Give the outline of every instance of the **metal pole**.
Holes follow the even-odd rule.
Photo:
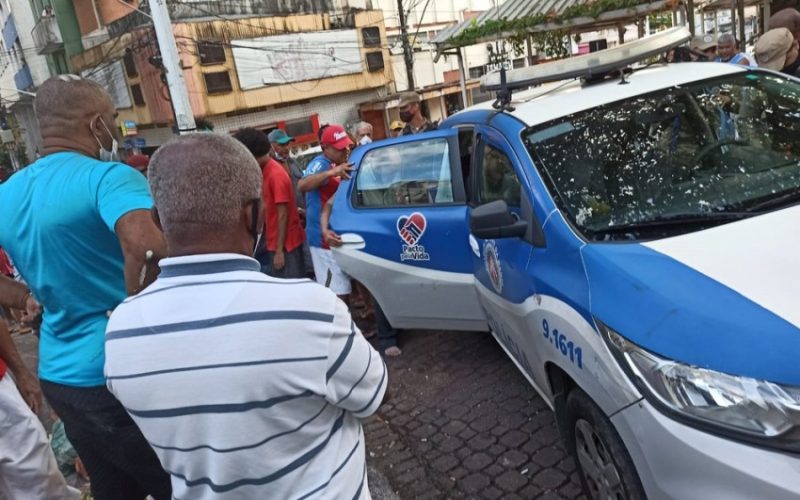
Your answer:
[[[745,0],[736,0],[738,16],[739,24],[739,42],[741,45],[741,50],[745,50],[744,48],[746,43],[745,36],[746,36],[745,25],[745,8],[744,4]]]
[[[464,63],[462,54],[460,46],[456,50],[459,69],[459,76],[462,98],[463,106],[465,110],[469,105],[467,97],[466,82]]]
[[[404,58],[406,68],[408,84],[408,90],[415,90],[413,67],[414,62],[412,49],[409,42],[406,22],[406,18],[402,0],[397,0],[397,4],[401,33],[401,40],[403,48]]]
[[[691,35],[695,36],[696,29],[695,24],[694,0],[687,0],[686,4],[687,18]]]
[[[762,34],[769,30],[769,20],[771,16],[771,6],[769,1],[765,0],[763,4],[763,20]]]
[[[154,28],[161,54],[162,60],[166,73],[167,83],[170,95],[170,99],[174,113],[179,134],[184,134],[194,132],[196,127],[182,70],[168,9],[165,0],[151,0],[150,5]]]

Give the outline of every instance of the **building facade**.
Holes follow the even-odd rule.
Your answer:
[[[370,5],[317,0],[300,2],[289,10],[273,2],[253,0],[249,2],[197,2],[179,5],[171,12],[175,37],[194,115],[220,132],[232,132],[245,126],[267,131],[279,127],[296,138],[297,147],[316,143],[320,124],[336,122],[347,123],[358,120],[358,103],[385,95],[391,90],[393,76],[382,12],[369,9]],[[148,18],[134,11],[106,22],[121,13],[104,6],[119,3],[113,0],[96,1],[98,16],[81,20],[81,32],[86,36],[106,35],[106,39],[71,57],[71,65],[82,75],[96,80],[109,90],[118,109],[120,124],[128,146],[148,152],[173,136],[173,116],[156,39]],[[104,11],[111,17],[103,19]]]

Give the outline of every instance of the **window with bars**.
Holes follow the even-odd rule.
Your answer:
[[[226,57],[225,50],[222,44],[217,42],[199,42],[197,46],[201,64],[220,64],[226,62]]]
[[[232,91],[232,85],[229,73],[228,71],[220,71],[222,72],[205,73],[203,74],[206,85],[207,91],[209,94],[218,93],[223,93]]]
[[[144,106],[146,105],[141,88],[140,84],[135,84],[130,86],[133,101],[136,106]]]

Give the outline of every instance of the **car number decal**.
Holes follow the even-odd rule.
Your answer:
[[[564,335],[559,333],[557,329],[550,330],[549,325],[546,319],[543,319],[542,324],[544,338],[550,341],[551,345],[566,358],[567,358],[580,369],[582,369],[582,348],[577,346],[574,342],[570,340]]]

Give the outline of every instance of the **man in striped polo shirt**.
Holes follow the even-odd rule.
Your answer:
[[[108,387],[125,406],[171,476],[174,498],[298,499],[302,498],[369,499],[366,475],[364,434],[359,419],[374,413],[386,394],[388,373],[378,353],[361,337],[344,303],[329,290],[308,280],[283,280],[260,274],[258,262],[250,258],[264,223],[261,202],[261,173],[252,155],[234,139],[219,135],[200,134],[181,137],[163,146],[153,157],[149,169],[155,215],[166,236],[170,257],[160,262],[161,274],[154,284],[121,304],[110,318],[106,338],[106,374]]]

